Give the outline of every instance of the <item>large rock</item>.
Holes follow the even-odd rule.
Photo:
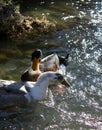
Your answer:
[[[38,35],[42,33],[45,33],[54,31],[56,28],[55,24],[50,22],[51,21],[48,21],[44,16],[41,20],[37,19],[33,19],[32,17],[23,16],[20,12],[18,8],[11,4],[7,4],[9,5],[4,5],[0,6],[0,33],[6,34],[9,37],[16,38],[25,37],[29,35]]]

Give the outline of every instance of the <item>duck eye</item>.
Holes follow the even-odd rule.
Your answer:
[[[58,79],[59,80],[63,80],[63,76],[61,74],[57,73],[56,75]]]

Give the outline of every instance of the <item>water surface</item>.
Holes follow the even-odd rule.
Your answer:
[[[59,28],[56,33],[51,36],[37,40],[34,38],[29,39],[25,42],[17,44],[13,42],[8,45],[9,41],[2,41],[3,44],[0,50],[1,50],[0,78],[20,81],[20,75],[22,71],[30,65],[30,55],[35,48],[40,48],[43,50],[44,56],[52,53],[56,52],[60,55],[66,55],[67,52],[69,52],[71,61],[68,66],[67,69],[66,77],[71,84],[71,88],[66,89],[66,93],[62,95],[54,95],[54,99],[55,105],[50,101],[48,100],[37,103],[27,107],[17,107],[13,109],[7,108],[4,110],[0,110],[0,129],[3,130],[54,130],[87,130],[91,129],[98,130],[102,130],[102,2],[97,0],[95,1],[87,0],[89,1],[80,0],[82,1],[77,1],[71,0],[67,1],[55,1],[53,0],[49,2],[45,1],[37,2],[36,6],[31,3],[25,3],[25,8],[22,8],[22,13],[25,15],[30,15],[33,17],[40,17],[45,16],[49,19],[57,22]]]

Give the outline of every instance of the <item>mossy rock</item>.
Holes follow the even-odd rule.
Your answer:
[[[13,39],[18,38],[18,39],[21,38],[25,38],[31,35],[35,35],[36,37],[36,35],[45,34],[49,32],[51,33],[52,32],[55,30],[56,30],[56,25],[48,20],[46,19],[48,18],[43,17],[43,18],[39,20],[38,18],[34,19],[31,17],[24,16],[20,13],[19,8],[18,8],[11,4],[6,5],[2,6],[0,8],[0,24],[1,28],[0,29],[0,33],[4,33],[5,34],[9,37]]]

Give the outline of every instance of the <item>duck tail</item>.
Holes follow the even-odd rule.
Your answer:
[[[62,64],[66,66],[69,64],[69,52],[65,57],[63,56],[58,56],[59,58],[60,66]]]
[[[65,58],[66,59],[70,58],[69,57],[69,53],[68,53]]]

